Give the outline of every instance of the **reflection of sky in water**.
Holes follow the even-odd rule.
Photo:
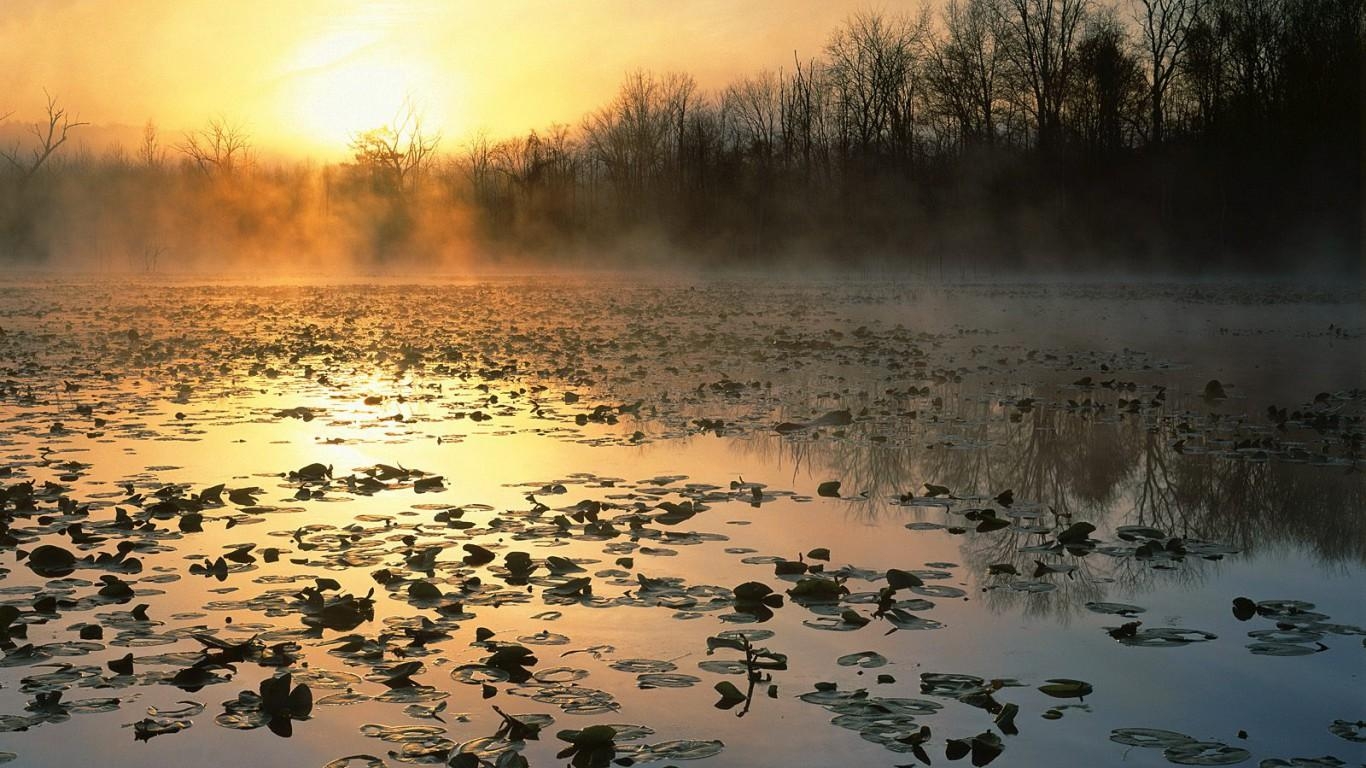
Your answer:
[[[881,622],[854,632],[823,632],[801,626],[815,616],[787,603],[764,627],[778,634],[762,643],[789,656],[790,669],[773,673],[779,696],[760,696],[743,718],[711,708],[717,675],[696,667],[707,659],[705,637],[735,627],[708,613],[685,621],[664,607],[587,608],[544,605],[538,586],[527,603],[469,607],[476,615],[426,657],[419,681],[448,692],[449,739],[489,736],[498,725],[489,704],[510,712],[546,712],[557,718],[540,742],[527,749],[532,765],[551,763],[558,730],[602,722],[644,723],[659,732],[648,739],[723,739],[727,750],[707,764],[883,764],[913,762],[827,723],[832,714],[794,698],[820,681],[919,698],[918,676],[926,671],[1022,681],[996,697],[1021,706],[1002,764],[1166,764],[1159,750],[1128,749],[1105,738],[1113,727],[1154,727],[1246,747],[1256,759],[1332,754],[1362,760],[1360,747],[1328,733],[1332,719],[1358,719],[1366,706],[1360,691],[1361,637],[1326,635],[1329,651],[1292,659],[1252,656],[1246,632],[1273,626],[1267,618],[1235,621],[1228,607],[1235,596],[1312,601],[1332,622],[1366,622],[1359,586],[1365,539],[1359,478],[1343,468],[1229,459],[1220,425],[1200,426],[1198,455],[1177,455],[1163,417],[1203,416],[1197,393],[1214,376],[1232,383],[1234,401],[1219,410],[1258,415],[1267,397],[1291,406],[1323,390],[1360,386],[1360,358],[1342,352],[1356,341],[1305,335],[1342,320],[1340,306],[1179,304],[1159,296],[1112,302],[1026,293],[998,297],[974,318],[950,297],[924,297],[934,330],[962,322],[997,333],[927,342],[935,367],[965,371],[962,382],[935,382],[930,396],[905,399],[916,418],[878,418],[810,440],[755,429],[747,419],[766,412],[767,425],[840,407],[874,408],[885,389],[921,384],[907,372],[871,374],[859,352],[758,361],[734,354],[726,370],[693,371],[680,353],[677,374],[658,373],[670,400],[648,398],[655,371],[627,377],[642,362],[618,360],[593,386],[566,387],[552,360],[521,360],[523,370],[546,370],[516,382],[426,372],[372,374],[364,358],[329,373],[344,390],[318,386],[291,373],[198,380],[182,403],[169,382],[195,376],[173,369],[84,386],[90,398],[107,397],[111,416],[100,439],[66,413],[81,393],[44,407],[7,400],[2,462],[37,480],[55,479],[63,470],[33,467],[44,447],[53,459],[92,465],[72,486],[76,499],[119,501],[132,480],[144,494],[166,484],[262,486],[261,505],[296,509],[228,529],[207,510],[205,532],[173,542],[174,551],[144,557],[146,578],[165,566],[182,576],[145,601],[167,626],[202,625],[243,640],[251,631],[225,629],[225,612],[201,610],[210,600],[241,600],[280,586],[252,581],[301,571],[290,532],[312,523],[345,526],[357,515],[391,518],[449,541],[438,562],[455,562],[463,539],[413,504],[490,505],[466,511],[480,544],[592,560],[588,573],[616,567],[600,541],[513,539],[484,527],[504,510],[527,510],[526,493],[566,480],[568,494],[536,497],[555,509],[652,486],[664,474],[725,488],[739,478],[788,492],[754,507],[737,500],[712,507],[668,530],[722,534],[728,541],[669,546],[677,556],[635,554],[631,573],[728,588],[755,579],[783,589],[771,566],[743,564],[728,546],[792,558],[817,546],[831,550],[831,567],[925,569],[927,563],[956,563],[935,583],[962,588],[964,598],[938,598],[926,615],[946,628],[886,634]],[[399,746],[363,736],[362,724],[434,724],[404,716],[401,704],[319,706],[290,740],[215,726],[212,716],[269,671],[244,663],[233,682],[188,693],[169,686],[106,690],[74,687],[65,698],[127,697],[122,709],[5,735],[24,765],[201,761],[316,765],[346,754],[383,754]],[[1233,545],[1244,551],[1215,562],[1189,557],[1171,571],[1100,553],[1062,560],[1079,566],[1076,577],[1046,576],[1058,590],[1031,596],[985,574],[990,563],[1013,562],[1028,576],[1035,558],[1061,559],[1018,548],[1042,540],[1010,530],[953,536],[943,530],[906,530],[913,521],[967,525],[958,508],[905,507],[890,502],[927,481],[986,497],[1011,487],[1020,507],[1037,506],[1096,523],[1098,539],[1114,542],[1114,529],[1127,523]],[[591,673],[582,683],[614,694],[620,713],[585,717],[504,693],[487,702],[449,670],[483,657],[470,646],[475,626],[496,632],[495,640],[547,631],[570,636],[559,646],[535,646],[540,668],[568,665]],[[381,462],[442,474],[447,490],[416,496],[411,489],[355,497],[329,491],[336,503],[291,499],[295,489],[279,475],[313,461],[333,465],[338,476]],[[1066,410],[1070,383],[1115,349],[1117,359],[1177,365],[1175,371],[1140,366],[1113,375],[1172,392],[1166,410],[1119,416]],[[1212,631],[1219,639],[1177,648],[1122,647],[1102,630],[1130,619],[1087,612],[1086,600],[1136,603],[1143,624]],[[130,728],[146,707],[188,699],[208,704],[189,731],[134,745]],[[703,680],[695,688],[642,690],[606,662],[630,657],[669,659]],[[295,550],[220,583],[185,570],[239,542]],[[814,308],[792,330],[903,321],[895,306],[863,304],[846,295],[827,313]],[[594,387],[644,394],[656,417],[576,426],[571,417],[611,398],[591,398]],[[942,759],[942,741],[995,728],[982,710],[951,702],[923,722],[935,729],[931,756]],[[1077,703],[1047,698],[1036,688],[1050,677],[1091,682],[1085,708],[1051,722],[1038,716],[1050,706]],[[687,381],[776,379],[773,395],[692,395]],[[372,587],[375,567],[304,569],[359,595]],[[0,714],[21,712],[29,698],[16,689],[34,667],[0,669]],[[1077,354],[1077,366],[1016,364],[1029,342]],[[723,437],[682,434],[679,416],[724,418],[738,425]],[[135,656],[196,648],[196,644],[120,649],[52,662],[101,664],[132,650]],[[892,664],[861,674],[833,662],[844,653],[877,650]],[[379,589],[372,638],[386,621],[419,611]],[[82,612],[30,628],[30,643],[66,638]],[[270,617],[234,609],[233,625],[300,627],[298,614]],[[303,656],[315,668],[369,673],[307,646]],[[846,496],[867,492],[868,499],[827,499],[814,496],[821,481],[840,479]],[[6,588],[43,582],[5,557]],[[484,316],[491,338],[478,353],[495,362],[504,322]],[[1015,422],[1001,400],[1034,395],[1042,401]],[[573,473],[623,478],[616,489],[574,483]],[[594,577],[594,596],[607,599],[633,589]],[[561,653],[607,643],[616,649],[602,659]],[[311,422],[274,415],[301,405],[319,411]],[[287,323],[261,332],[263,344],[288,338]],[[368,516],[360,524],[375,531],[365,538],[397,537]],[[437,569],[437,586],[456,591],[450,567]],[[2,321],[10,332],[35,322],[21,314]],[[550,418],[533,418],[526,399],[537,397]],[[66,418],[71,434],[47,431],[53,418]],[[509,395],[533,382],[551,386],[546,392]],[[585,395],[579,405],[563,403],[563,388]],[[390,396],[373,406],[360,401],[373,392]],[[365,681],[356,687],[371,696],[384,689]],[[107,352],[102,367],[117,369],[120,358]],[[891,673],[896,683],[875,684],[877,673]]]

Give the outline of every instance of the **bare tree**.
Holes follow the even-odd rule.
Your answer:
[[[1164,134],[1165,118],[1164,102],[1166,94],[1176,75],[1188,45],[1190,29],[1201,12],[1202,0],[1137,0],[1133,10],[1141,31],[1148,67],[1150,111],[1150,125],[1149,140],[1155,144],[1161,142]]]
[[[228,177],[251,164],[251,137],[240,124],[230,123],[221,116],[210,119],[205,129],[185,133],[185,140],[174,148],[181,153],[201,172],[207,176]]]
[[[29,126],[29,133],[37,140],[28,159],[21,159],[18,145],[6,150],[0,150],[0,155],[25,179],[31,178],[68,139],[70,130],[89,124],[73,118],[66,108],[59,105],[58,98],[46,92],[46,122],[35,122]]]
[[[1070,127],[1093,152],[1112,153],[1132,144],[1131,137],[1141,131],[1145,101],[1147,96],[1141,63],[1122,26],[1108,10],[1095,14],[1077,48],[1077,62],[1067,110]]]
[[[960,137],[992,144],[996,137],[1001,74],[1004,64],[1000,30],[1001,0],[950,0],[943,8],[945,35],[931,45],[927,67],[931,90],[940,110],[959,124]]]
[[[1231,51],[1230,15],[1215,4],[1205,4],[1188,31],[1186,53],[1179,65],[1181,71],[1180,86],[1189,100],[1193,102],[1196,130],[1208,132],[1214,129],[1223,110],[1228,88]]]
[[[480,130],[464,146],[462,156],[457,160],[468,179],[469,186],[476,204],[488,207],[495,198],[496,183],[494,167],[494,145],[486,131]]]
[[[100,160],[106,165],[116,169],[123,170],[130,166],[130,156],[126,147],[120,142],[116,142],[108,147]]]
[[[826,46],[831,84],[834,89],[842,149],[868,155],[907,150],[913,119],[910,97],[918,49],[928,33],[929,16],[923,12],[918,18],[890,17],[875,12],[861,12],[852,16],[833,33]]]
[[[349,143],[357,165],[370,172],[375,183],[381,188],[401,196],[415,191],[435,160],[441,137],[440,132],[430,131],[425,127],[422,113],[411,99],[406,99],[390,123],[355,135]]]
[[[779,149],[779,142],[782,135],[782,120],[783,98],[781,78],[770,71],[764,71],[756,76],[742,78],[726,88],[722,97],[729,112],[734,115],[740,141],[753,157],[758,158],[765,166],[773,160]]]
[[[166,154],[165,149],[161,146],[157,126],[150,118],[143,127],[142,140],[137,149],[137,160],[146,168],[158,168],[163,164]]]
[[[794,70],[783,89],[784,104],[783,109],[784,122],[783,131],[786,149],[799,159],[803,180],[809,182],[818,171],[825,179],[830,176],[829,158],[831,112],[828,83],[828,70],[814,59],[804,64],[794,50]]]
[[[643,195],[662,172],[669,153],[669,143],[675,129],[679,99],[671,97],[667,82],[647,72],[634,72],[627,77],[614,101],[586,118],[583,127],[587,150],[592,160],[604,168],[618,195],[618,203],[626,208],[636,208],[644,204]]]
[[[686,162],[688,154],[684,148],[687,120],[691,109],[698,105],[696,80],[689,74],[673,72],[667,74],[661,79],[662,95],[671,127],[671,141],[674,158],[674,188],[680,188],[686,184],[687,169]]]
[[[1038,145],[1045,148],[1053,148],[1060,138],[1063,109],[1076,61],[1076,41],[1091,0],[1007,0],[1003,18],[1010,34],[1008,50],[1016,73],[1027,93],[1026,105],[1035,117]]]

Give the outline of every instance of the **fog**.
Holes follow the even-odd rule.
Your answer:
[[[70,96],[48,92],[43,120],[0,124],[0,261],[20,269],[150,273],[435,273],[566,268],[865,270],[962,280],[1028,275],[1237,273],[1361,278],[1360,0],[1178,3],[1150,22],[1116,7],[1072,2],[1050,7],[1066,33],[1040,27],[1028,1],[964,0],[933,8],[854,13],[828,31],[823,46],[716,85],[683,71],[632,71],[575,120],[508,134],[446,135],[417,97],[405,100],[387,123],[347,135],[342,161],[322,162],[272,149],[246,119],[211,113],[189,130],[87,124]],[[1042,32],[1069,68],[1053,72],[1020,42]],[[1145,58],[1165,24],[1181,46]]]

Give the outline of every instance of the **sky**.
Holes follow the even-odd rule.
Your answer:
[[[389,122],[406,97],[422,108],[427,124],[441,131],[447,148],[482,129],[497,138],[556,123],[573,123],[611,98],[625,74],[636,69],[690,72],[704,89],[720,88],[737,75],[791,66],[795,49],[805,60],[819,54],[829,33],[850,15],[870,4],[851,0],[305,0],[0,0],[0,115],[12,111],[11,126],[41,117],[45,89],[93,127],[139,127],[152,119],[170,139],[217,116],[244,126],[260,149],[331,159],[344,154],[349,135]],[[895,12],[902,8],[893,1],[872,7]]]

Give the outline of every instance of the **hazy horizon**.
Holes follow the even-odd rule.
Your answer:
[[[72,140],[99,152],[115,142],[131,146],[149,119],[168,137],[199,128],[212,116],[243,124],[264,156],[305,156],[327,161],[345,158],[350,135],[391,122],[406,96],[414,99],[449,149],[480,130],[498,138],[558,123],[573,125],[616,91],[624,74],[637,70],[689,72],[704,90],[719,89],[739,74],[791,66],[795,51],[804,58],[819,56],[830,31],[853,12],[882,7],[862,0],[768,0],[739,4],[710,0],[686,4],[635,4],[618,0],[570,4],[529,0],[514,3],[305,1],[283,5],[257,0],[231,4],[142,0],[115,4],[82,1],[8,0],[0,17],[0,70],[9,73],[0,102],[0,115],[12,112],[0,135],[9,138],[43,116],[46,90],[90,124]]]

